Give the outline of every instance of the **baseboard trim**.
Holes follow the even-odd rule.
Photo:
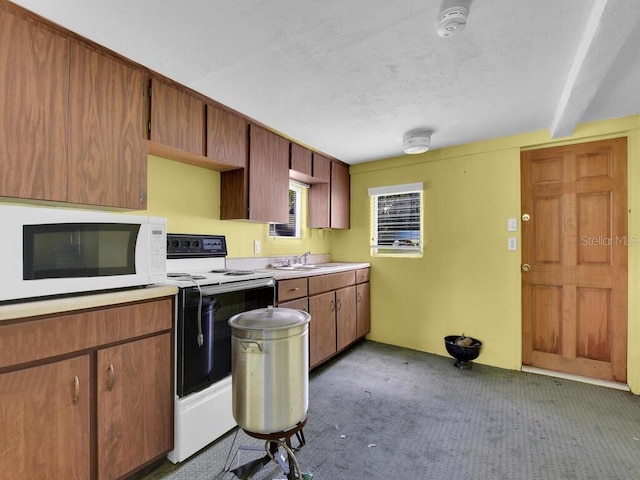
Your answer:
[[[548,376],[590,384],[630,392],[630,387],[626,384],[603,380],[577,375],[532,367],[523,365],[521,369],[523,372]]]

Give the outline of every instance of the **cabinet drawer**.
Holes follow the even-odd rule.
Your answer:
[[[335,290],[340,288],[355,284],[356,270],[325,275],[315,276],[309,278],[309,295]]]
[[[301,310],[307,312],[309,311],[308,304],[308,298],[306,297],[281,303],[277,306],[283,308],[288,308],[297,310]]]
[[[295,279],[282,280],[278,281],[278,288],[277,299],[279,304],[285,301],[298,298],[305,297],[308,295],[307,278],[297,278]]]
[[[360,284],[361,283],[369,282],[370,269],[368,268],[364,268],[366,269],[360,269],[356,270],[356,283]]]
[[[161,331],[171,329],[173,316],[173,297],[159,300],[68,314],[0,326],[0,349],[2,353],[0,368],[62,355]]]

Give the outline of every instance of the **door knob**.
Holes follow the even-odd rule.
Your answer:
[[[529,272],[531,268],[531,266],[530,265],[525,263],[525,264],[522,265],[521,268],[523,272]]]
[[[530,219],[531,218],[529,214],[526,213],[522,215],[521,218],[523,222],[528,222]]]

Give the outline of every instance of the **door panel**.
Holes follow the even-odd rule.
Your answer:
[[[626,138],[522,152],[522,211],[531,215],[531,220],[522,224],[523,246],[523,263],[531,264],[531,271],[522,273],[523,311],[523,364],[553,370],[621,382],[626,380],[627,317],[627,173]]]

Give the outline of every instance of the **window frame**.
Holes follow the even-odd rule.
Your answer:
[[[424,220],[424,190],[422,181],[417,183],[405,184],[369,188],[368,192],[370,199],[370,256],[423,257]],[[419,218],[417,227],[418,237],[416,245],[404,245],[395,243],[403,240],[397,237],[404,236],[408,233],[414,232],[415,222],[403,230],[390,230],[396,238],[393,245],[381,244],[379,236],[381,230],[379,207],[379,201],[381,197],[388,197],[412,194],[417,194],[419,213],[418,211]],[[406,232],[399,236],[398,232]],[[414,216],[415,214],[406,214]]]
[[[302,239],[302,190],[303,186],[293,182],[289,182],[288,192],[294,191],[295,193],[293,206],[294,210],[293,218],[293,225],[291,221],[285,224],[270,223],[268,229],[268,235],[270,238],[293,239]],[[279,227],[289,228],[293,227],[293,235],[279,235],[276,230]]]

